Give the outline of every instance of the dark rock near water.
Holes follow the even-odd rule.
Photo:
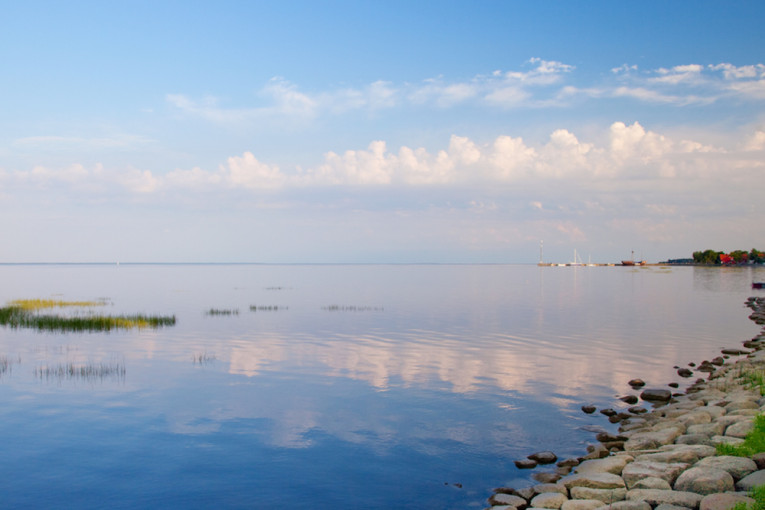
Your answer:
[[[620,400],[626,403],[631,405],[636,403],[638,402],[638,398],[636,396],[632,395],[625,395],[627,396],[620,397]]]
[[[532,474],[532,478],[540,483],[555,483],[561,479],[562,475],[557,473],[549,472],[541,472]]]
[[[550,464],[554,463],[558,460],[556,455],[550,451],[542,451],[529,455],[527,458],[536,462],[539,464]]]
[[[633,379],[628,382],[629,385],[635,388],[641,387],[645,386],[646,383],[641,379],[637,378],[638,379]]]
[[[585,405],[581,408],[583,412],[587,414],[591,414],[595,412],[596,411],[596,407],[593,405]]]
[[[721,366],[723,365],[725,361],[724,358],[718,356],[712,360],[711,359],[711,363],[717,366]]]
[[[687,368],[681,368],[677,370],[677,374],[682,377],[690,377],[693,375],[693,371]]]
[[[674,388],[678,388],[679,386],[679,384],[675,382],[672,382],[668,384],[668,386]]]
[[[606,416],[614,416],[618,413],[612,409],[608,408],[609,409],[604,409],[600,410],[600,413],[604,414]]]
[[[669,390],[663,389],[646,389],[641,393],[640,398],[644,400],[649,401],[667,402],[672,398],[672,394]]]
[[[736,356],[750,354],[750,352],[746,350],[738,349],[730,348],[732,349],[725,349],[721,350],[722,355],[723,354]]]
[[[530,459],[520,459],[522,460],[518,460],[514,461],[515,466],[520,469],[530,469],[534,468],[539,464],[535,461]]]

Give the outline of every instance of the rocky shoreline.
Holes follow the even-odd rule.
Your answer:
[[[600,410],[614,423],[620,423],[618,434],[597,433],[598,444],[589,446],[586,456],[559,461],[553,452],[539,452],[515,463],[520,468],[533,468],[540,465],[554,465],[556,470],[535,473],[534,478],[541,483],[523,489],[497,488],[489,499],[490,510],[550,509],[555,510],[590,510],[610,508],[617,510],[728,510],[738,502],[754,503],[748,492],[756,486],[765,485],[765,453],[744,457],[717,455],[716,445],[721,443],[740,444],[753,427],[755,417],[765,411],[765,398],[761,394],[761,386],[752,381],[765,373],[765,297],[752,297],[745,302],[753,311],[749,318],[764,327],[759,335],[745,342],[742,349],[725,349],[718,358],[685,368],[678,368],[678,374],[687,378],[697,372],[705,374],[681,394],[662,388],[643,389],[639,398],[653,405],[652,411],[640,406],[633,406],[626,412],[618,413],[612,410]],[[636,405],[638,397],[631,395],[626,402]],[[593,406],[584,406],[583,411],[589,413],[597,411]],[[640,388],[642,381],[634,380],[629,382],[635,388]]]

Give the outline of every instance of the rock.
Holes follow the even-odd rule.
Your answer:
[[[686,507],[680,506],[665,503],[657,506],[655,510],[687,510]]]
[[[765,469],[765,452],[761,452],[756,454],[751,457],[752,459],[756,464],[759,470]]]
[[[583,462],[574,469],[574,473],[579,474],[612,473],[611,474],[619,475],[627,464],[633,460],[632,456],[624,455],[619,455],[617,456],[611,456],[600,459],[588,460]]]
[[[516,508],[520,510],[525,508],[528,506],[528,502],[522,498],[518,496],[510,494],[500,493],[494,493],[488,500],[492,506],[505,505]]]
[[[682,377],[690,377],[693,375],[693,371],[687,368],[681,368],[677,370],[677,374]]]
[[[743,421],[736,423],[729,426],[725,429],[725,436],[733,437],[738,438],[745,439],[747,435],[754,427],[753,422],[749,421]]]
[[[745,355],[750,354],[750,351],[739,349],[731,348],[721,349],[721,353],[727,355],[732,355],[736,356],[741,355]]]
[[[539,473],[534,473],[532,476],[533,479],[542,484],[551,484],[559,481],[562,477],[559,473],[543,472]]]
[[[596,439],[602,443],[625,441],[628,439],[626,436],[620,435],[614,435],[607,432],[601,432],[596,435]]]
[[[635,457],[635,461],[648,462],[671,463],[683,463],[691,465],[698,461],[700,457],[697,452],[691,449],[674,449],[672,450],[662,451],[654,453],[644,454]]]
[[[715,446],[718,444],[723,444],[738,445],[744,442],[744,439],[732,437],[733,436],[713,436],[710,440],[711,446]]]
[[[705,435],[709,437],[716,435],[722,435],[726,428],[723,424],[716,422],[707,423],[690,425],[689,425],[687,429],[687,434],[701,434]]]
[[[725,493],[723,494],[714,494],[705,496],[701,501],[699,506],[699,510],[731,510],[737,503],[742,502],[748,506],[755,504],[755,500],[741,493]]]
[[[636,461],[624,467],[622,476],[628,488],[632,488],[637,481],[644,478],[653,477],[664,479],[672,486],[677,478],[690,465],[683,463],[672,463],[654,462]]]
[[[637,378],[629,381],[628,384],[634,388],[644,387],[646,383],[641,379]]]
[[[632,501],[644,501],[653,507],[663,504],[667,504],[685,507],[693,509],[698,507],[703,497],[701,495],[689,492],[667,490],[645,489],[633,489],[627,492],[626,499]]]
[[[756,410],[759,409],[759,405],[753,400],[746,399],[732,402],[725,406],[725,409],[727,413],[743,409],[752,409]]]
[[[598,500],[576,499],[578,500],[569,500],[563,503],[559,510],[594,510],[603,506],[603,502]]]
[[[627,396],[620,397],[620,400],[630,405],[635,404],[638,402],[638,398],[636,396],[632,395],[625,395]]]
[[[725,361],[722,357],[719,356],[711,360],[711,363],[717,366],[721,366],[723,365]]]
[[[736,489],[740,491],[749,491],[753,489],[758,486],[765,485],[765,470],[759,470],[754,472],[747,475],[738,481],[735,485]]]
[[[728,472],[733,477],[734,481],[738,481],[758,469],[755,462],[748,458],[731,456],[715,456],[713,457],[706,457],[695,464],[694,467],[717,468]]]
[[[591,414],[595,412],[596,411],[596,407],[593,405],[585,405],[581,407],[582,411],[588,414]]]
[[[580,464],[579,460],[575,458],[570,458],[557,462],[556,466],[561,467],[572,467],[576,466]]]
[[[625,482],[622,477],[611,473],[595,473],[591,474],[585,473],[583,474],[575,474],[564,478],[560,481],[569,491],[573,487],[584,487],[602,489],[613,489],[625,487]]]
[[[600,510],[651,510],[651,506],[647,503],[643,501],[628,501],[619,501],[607,506],[603,506]]]
[[[618,413],[612,409],[608,408],[606,409],[599,410],[601,411],[599,412],[609,417],[614,416]]]
[[[558,483],[553,484],[547,483],[549,484],[540,484],[533,487],[533,493],[526,499],[531,500],[535,495],[545,493],[557,492],[566,496],[568,495],[568,491],[564,484]]]
[[[679,386],[680,385],[676,382],[672,382],[667,384],[669,385],[667,386],[674,388],[678,388]]]
[[[535,461],[530,459],[524,459],[520,460],[516,460],[514,463],[517,468],[522,469],[530,469],[534,468],[539,464]]]
[[[649,477],[637,481],[632,488],[637,489],[649,489],[668,490],[672,489],[671,485],[665,480],[660,478],[654,477]]]
[[[640,398],[647,401],[667,402],[671,399],[672,395],[670,391],[665,389],[646,389],[641,393]]]
[[[538,452],[530,455],[526,458],[535,461],[539,464],[551,464],[557,462],[557,456],[553,452],[549,451],[545,451],[541,452]]]
[[[676,427],[668,427],[663,429],[645,432],[637,432],[629,436],[629,440],[625,444],[625,451],[655,449],[663,445],[670,444],[685,431],[683,427],[674,426]]]
[[[534,508],[539,508],[552,509],[556,510],[560,508],[565,501],[569,500],[566,496],[558,492],[553,492],[549,493],[543,493],[536,496],[531,500],[530,505]]]
[[[590,499],[599,500],[606,504],[624,500],[627,492],[626,488],[608,489],[599,489],[584,487],[574,487],[570,489],[571,499]]]
[[[720,469],[699,467],[693,467],[680,474],[674,485],[674,489],[678,491],[687,491],[705,495],[722,492],[731,491],[735,489],[733,477],[727,472]]]
[[[689,445],[711,445],[711,440],[709,435],[703,434],[686,434],[678,437],[675,441],[676,444]]]
[[[628,409],[629,412],[635,414],[642,414],[647,412],[648,411],[644,408],[640,406],[634,406],[629,408]]]

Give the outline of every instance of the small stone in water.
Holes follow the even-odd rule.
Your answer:
[[[620,400],[628,404],[634,404],[638,402],[638,398],[636,396],[632,395],[625,395],[627,396],[620,397]]]
[[[596,411],[596,407],[593,405],[585,405],[581,407],[582,411],[588,414],[591,414],[595,412]]]
[[[514,461],[514,463],[518,469],[529,469],[533,468],[537,466],[537,462],[533,460],[529,459],[521,459],[523,460],[518,460]]]
[[[633,387],[641,387],[645,385],[645,383],[642,379],[636,378],[638,379],[633,379],[628,382],[629,385]]]
[[[538,452],[528,456],[527,458],[535,461],[540,464],[549,464],[553,463],[557,461],[557,456],[553,452],[549,451],[545,451],[541,452]]]

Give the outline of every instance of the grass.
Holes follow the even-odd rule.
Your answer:
[[[85,332],[108,331],[119,329],[148,328],[155,328],[174,325],[176,321],[175,316],[159,316],[138,314],[134,315],[105,315],[90,313],[83,315],[66,316],[37,313],[37,310],[60,307],[75,307],[98,306],[106,302],[39,300],[18,300],[10,302],[8,306],[0,307],[0,325],[12,328],[26,328],[54,332]]]
[[[753,504],[749,505],[743,502],[737,503],[733,508],[733,510],[765,510],[765,485],[755,487],[749,494],[755,501]]]
[[[716,449],[719,455],[727,455],[749,457],[757,453],[765,451],[765,414],[760,414],[754,418],[754,427],[747,435],[743,443],[738,445],[722,444],[717,445]]]

